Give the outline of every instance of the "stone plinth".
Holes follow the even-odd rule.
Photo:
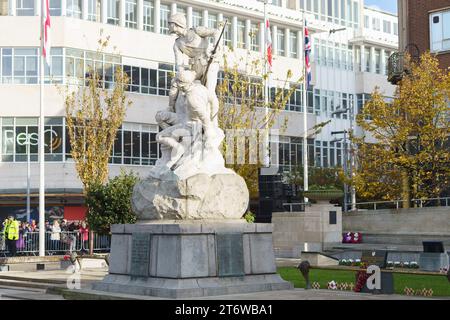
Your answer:
[[[112,238],[109,275],[101,282],[94,285],[93,290],[173,298],[185,298],[276,290],[284,290],[293,288],[292,284],[281,279],[276,270],[272,241],[272,226],[265,224],[249,224],[245,222],[201,222],[136,224],[132,225],[113,225],[112,230]]]
[[[273,213],[272,220],[274,227],[273,235],[274,239],[274,246],[276,251],[277,257],[292,258],[299,258],[302,251],[319,252],[324,250],[324,248],[332,246],[341,243],[342,239],[342,209],[331,204],[318,203],[306,208],[306,212],[293,212]]]

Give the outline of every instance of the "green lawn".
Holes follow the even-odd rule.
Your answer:
[[[398,294],[402,294],[405,287],[412,288],[416,290],[425,288],[428,289],[432,288],[435,296],[450,296],[450,284],[444,275],[440,276],[403,274],[394,274],[394,282],[395,292]],[[310,274],[310,282],[317,282],[321,285],[321,289],[326,289],[327,283],[333,280],[336,282],[354,283],[356,272],[354,271],[328,270],[311,269]],[[305,281],[299,270],[293,267],[278,267],[278,272],[284,280],[292,282],[296,288],[305,288]]]

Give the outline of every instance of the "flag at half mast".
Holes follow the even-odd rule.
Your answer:
[[[304,28],[304,32],[305,40],[304,38],[305,44],[304,42],[305,48],[304,46],[305,54],[305,70],[306,84],[307,90],[310,86],[311,80],[312,79],[311,68],[310,60],[311,48],[311,42],[307,25],[306,20],[305,22]]]
[[[51,62],[50,53],[50,32],[51,26],[50,15],[49,4],[50,0],[42,0],[42,33],[41,37],[43,37],[42,46],[42,54],[48,66],[50,66]]]

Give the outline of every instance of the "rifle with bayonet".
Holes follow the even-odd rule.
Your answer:
[[[208,63],[205,71],[202,77],[201,82],[204,85],[206,85],[207,75],[210,66],[213,61],[214,57],[214,56],[216,53],[222,38],[226,27],[228,23],[228,19],[227,21],[226,19],[222,30],[218,40],[214,48],[208,61]]]

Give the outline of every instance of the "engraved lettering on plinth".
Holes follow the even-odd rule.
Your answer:
[[[132,233],[132,241],[131,264],[131,276],[140,277],[147,277],[149,268],[150,260],[150,234],[146,233]]]
[[[225,233],[219,234],[219,232],[216,236],[216,240],[218,273],[219,277],[240,276],[244,276],[244,266],[243,243],[243,233]]]

